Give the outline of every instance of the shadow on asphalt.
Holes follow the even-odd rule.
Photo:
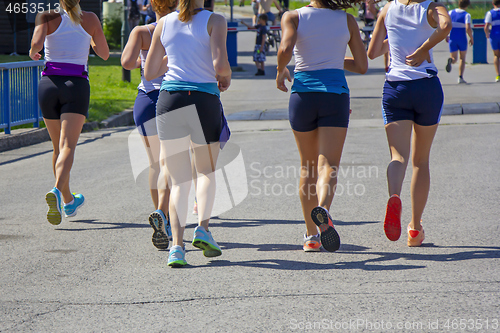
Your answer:
[[[370,259],[355,261],[338,261],[330,263],[315,263],[307,261],[276,259],[268,259],[245,261],[237,261],[233,262],[226,260],[215,260],[205,265],[199,266],[191,266],[191,268],[211,267],[220,266],[240,266],[273,269],[284,270],[302,270],[335,269],[357,269],[367,271],[396,271],[414,269],[426,268],[426,265],[410,264],[399,264],[389,265],[386,263],[396,260],[403,259],[408,261],[447,262],[451,262],[476,259],[496,259],[500,258],[500,247],[462,246],[437,246],[433,244],[426,244],[421,248],[458,249],[470,249],[470,251],[442,254],[403,253],[379,252],[366,251],[370,248],[347,244],[342,244],[340,250],[331,256],[335,259],[341,259],[340,254],[346,254],[369,255]],[[301,246],[294,246],[279,244],[267,245],[269,244],[245,244],[244,247],[249,248],[266,249],[271,250],[271,247],[298,251],[302,251]],[[231,248],[236,243],[224,243],[224,247]]]

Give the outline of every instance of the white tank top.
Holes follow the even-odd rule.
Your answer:
[[[197,83],[216,83],[214,66],[213,65],[210,44],[210,37],[207,30],[207,25],[212,12],[204,10],[194,15],[191,21],[184,23],[179,20],[177,11],[171,13],[165,16],[161,40],[163,46],[168,57],[168,69],[163,79],[166,81],[179,81]]]
[[[83,28],[80,24],[73,24],[66,11],[61,9],[61,21],[58,28],[51,34],[46,36],[44,44],[46,61],[76,64],[81,65],[87,66],[91,37]]]
[[[155,90],[160,90],[162,81],[162,76],[159,77],[150,81],[146,80],[144,76],[144,72],[145,64],[148,52],[148,50],[141,50],[140,52],[141,64],[141,81],[138,87],[138,89],[143,91],[146,93],[148,93]],[[152,36],[151,31],[147,25],[144,27],[146,27],[152,38]],[[152,24],[156,27],[156,22]]]
[[[429,51],[431,62],[424,61],[419,67],[410,66],[405,64],[406,56],[413,54],[417,48],[421,46],[431,35],[436,30],[428,24],[427,13],[428,7],[432,1],[430,0],[420,3],[411,3],[407,6],[395,0],[390,6],[387,12],[385,20],[385,24],[387,31],[390,49],[391,62],[389,71],[386,75],[387,81],[406,81],[432,77],[437,75],[437,69],[433,62],[432,50]]]
[[[295,72],[300,71],[309,71],[325,69],[343,69],[347,44],[350,39],[350,34],[347,23],[347,17],[345,12],[341,10],[333,10],[325,8],[303,7],[296,10],[298,12],[299,22],[297,32],[297,40],[294,48],[295,64]]]

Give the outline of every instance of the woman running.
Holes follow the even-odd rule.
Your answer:
[[[151,44],[152,36],[156,26],[156,22],[148,25],[135,27],[131,32],[127,44],[122,52],[121,63],[124,68],[130,70],[137,68],[141,68],[141,82],[138,87],[138,94],[134,105],[133,114],[135,123],[143,141],[147,154],[149,162],[149,184],[151,196],[155,209],[158,209],[158,179],[160,171],[159,159],[160,151],[160,143],[157,132],[156,123],[156,105],[160,90],[162,79],[161,75],[157,78],[150,81],[146,80],[144,76],[144,68],[147,55]],[[155,247],[162,249],[168,248],[169,241],[168,237],[171,237],[171,233],[168,219],[165,224],[156,229],[156,224],[151,223],[154,230],[152,241]],[[177,0],[150,0],[156,15],[156,21],[175,10],[177,6]],[[169,195],[168,187],[165,192],[165,199],[168,203]]]
[[[223,125],[222,109],[219,97],[220,92],[227,90],[230,84],[231,74],[226,47],[227,23],[223,17],[203,9],[203,0],[179,0],[179,12],[174,12],[162,18],[154,32],[152,45],[147,57],[145,68],[145,78],[151,80],[165,73],[157,105],[157,125],[160,142],[160,159],[161,171],[170,184],[170,201],[166,200],[165,190],[159,189],[159,208],[149,216],[151,220],[160,225],[166,220],[164,212],[169,212],[173,239],[169,255],[168,266],[179,267],[186,265],[183,237],[187,217],[188,197],[192,181],[190,147],[194,152],[193,156],[198,178],[196,192],[199,226],[195,228],[192,245],[201,249],[206,257],[213,257],[221,255],[221,250],[208,229],[209,222],[215,198],[215,169],[220,147],[219,139],[222,133]],[[168,63],[168,71],[164,72]]]
[[[98,56],[105,60],[109,58],[109,49],[99,20],[94,13],[80,10],[79,0],[60,0],[60,8],[39,13],[36,18],[36,24],[29,53],[30,57],[34,60],[40,60],[42,56],[39,52],[45,47],[45,67],[39,84],[38,93],[39,103],[47,129],[53,145],[53,170],[56,180],[54,188],[46,194],[46,201],[49,207],[47,218],[50,223],[56,225],[61,223],[62,208],[66,217],[76,216],[78,208],[84,204],[84,197],[80,194],[73,195],[69,185],[70,173],[73,163],[75,150],[83,125],[88,114],[90,92],[87,63],[90,45]]]
[[[411,148],[412,152],[413,173],[411,183],[412,217],[407,229],[408,235],[408,246],[420,246],[425,237],[421,221],[422,214],[427,201],[430,185],[429,159],[431,147],[438,125],[442,111],[444,96],[432,55],[432,48],[446,38],[452,27],[451,20],[445,7],[430,0],[396,0],[387,4],[383,9],[375,28],[372,40],[368,50],[368,55],[372,60],[390,50],[391,62],[384,86],[383,93],[382,109],[387,137],[391,155],[391,161],[387,169],[389,197],[384,224],[385,235],[392,241],[398,240],[401,234],[401,214],[402,206],[400,195]],[[384,39],[387,33],[388,41]]]
[[[337,174],[348,126],[350,109],[349,91],[343,70],[364,74],[368,67],[367,57],[355,18],[342,10],[361,2],[357,0],[313,0],[310,5],[284,14],[281,24],[283,32],[283,37],[278,54],[277,88],[285,92],[289,91],[284,82],[285,78],[291,82],[290,74],[286,66],[295,54],[294,81],[289,103],[289,117],[301,159],[300,198],[307,231],[304,237],[303,250],[307,252],[320,251],[321,246],[332,253],[340,247],[340,238],[334,228],[329,211],[335,192],[337,181]],[[348,45],[353,57],[344,57]],[[321,236],[316,227],[320,228]]]

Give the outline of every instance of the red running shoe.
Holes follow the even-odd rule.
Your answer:
[[[401,232],[401,217],[402,205],[400,197],[395,194],[389,198],[387,205],[386,214],[384,224],[384,230],[386,235],[388,239],[392,241],[396,241],[400,238]]]

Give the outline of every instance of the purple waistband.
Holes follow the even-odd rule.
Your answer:
[[[77,77],[88,78],[88,73],[85,69],[85,65],[80,65],[68,63],[52,62],[47,62],[43,71],[42,70],[42,75],[45,76],[53,75],[60,76],[72,76]]]

